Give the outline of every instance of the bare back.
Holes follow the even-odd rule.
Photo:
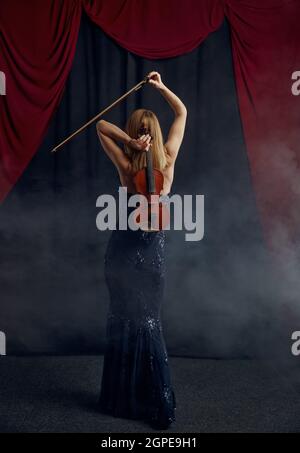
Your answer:
[[[129,193],[136,193],[136,190],[133,179],[135,174],[132,169],[130,164],[127,169],[121,169],[117,167],[119,175],[121,186],[126,187]],[[166,166],[165,169],[161,170],[164,177],[164,186],[162,192],[161,190],[161,195],[168,195],[171,191],[174,176],[174,172],[175,162],[172,162]]]

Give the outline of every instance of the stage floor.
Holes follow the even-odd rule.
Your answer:
[[[177,423],[166,432],[174,433],[211,432],[300,432],[300,372],[299,367],[284,366],[271,361],[267,362],[252,360],[208,360],[170,357],[170,363],[177,404]],[[99,391],[103,357],[87,356],[70,357],[0,357],[0,432],[81,432],[116,433],[155,432],[144,423],[110,417],[98,413],[95,404]]]

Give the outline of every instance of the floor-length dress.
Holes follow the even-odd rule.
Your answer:
[[[110,295],[110,301],[106,331],[106,345],[100,394],[98,403],[102,412],[122,418],[143,420],[160,429],[166,429],[175,420],[176,404],[174,391],[172,386],[167,352],[162,330],[160,314],[164,291],[165,269],[165,243],[166,231],[148,232],[140,230],[134,231],[128,229],[124,231],[116,230],[112,232],[107,248],[105,258],[105,276]]]

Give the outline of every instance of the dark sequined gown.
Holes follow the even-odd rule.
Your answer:
[[[110,304],[107,322],[106,343],[100,396],[98,402],[101,412],[123,418],[143,420],[150,423],[154,428],[165,429],[175,420],[176,401],[171,382],[167,351],[163,335],[160,314],[163,297],[165,272],[165,231],[153,232],[135,231],[129,230],[123,231],[117,230],[112,232],[106,252],[105,261],[105,276],[110,295]]]

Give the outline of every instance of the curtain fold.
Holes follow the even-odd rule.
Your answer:
[[[83,0],[84,9],[91,20],[101,27],[103,31],[116,41],[119,45],[133,53],[148,59],[158,59],[174,57],[189,52],[195,48],[212,32],[219,28],[224,18],[224,10],[222,0],[190,0],[186,1],[178,0],[165,1],[157,0],[109,0]]]
[[[233,56],[239,103],[252,177],[258,206],[267,241],[275,248],[282,245],[282,241],[299,239],[300,221],[300,99],[292,95],[292,73],[300,68],[300,0],[226,0],[226,12],[231,28]]]
[[[0,2],[0,68],[6,75],[6,96],[0,96],[0,201],[4,199],[7,194],[21,175],[42,142],[50,120],[61,99],[66,79],[70,71],[75,51],[81,16],[81,3],[77,0],[66,0],[62,1],[52,0],[12,0]]]

